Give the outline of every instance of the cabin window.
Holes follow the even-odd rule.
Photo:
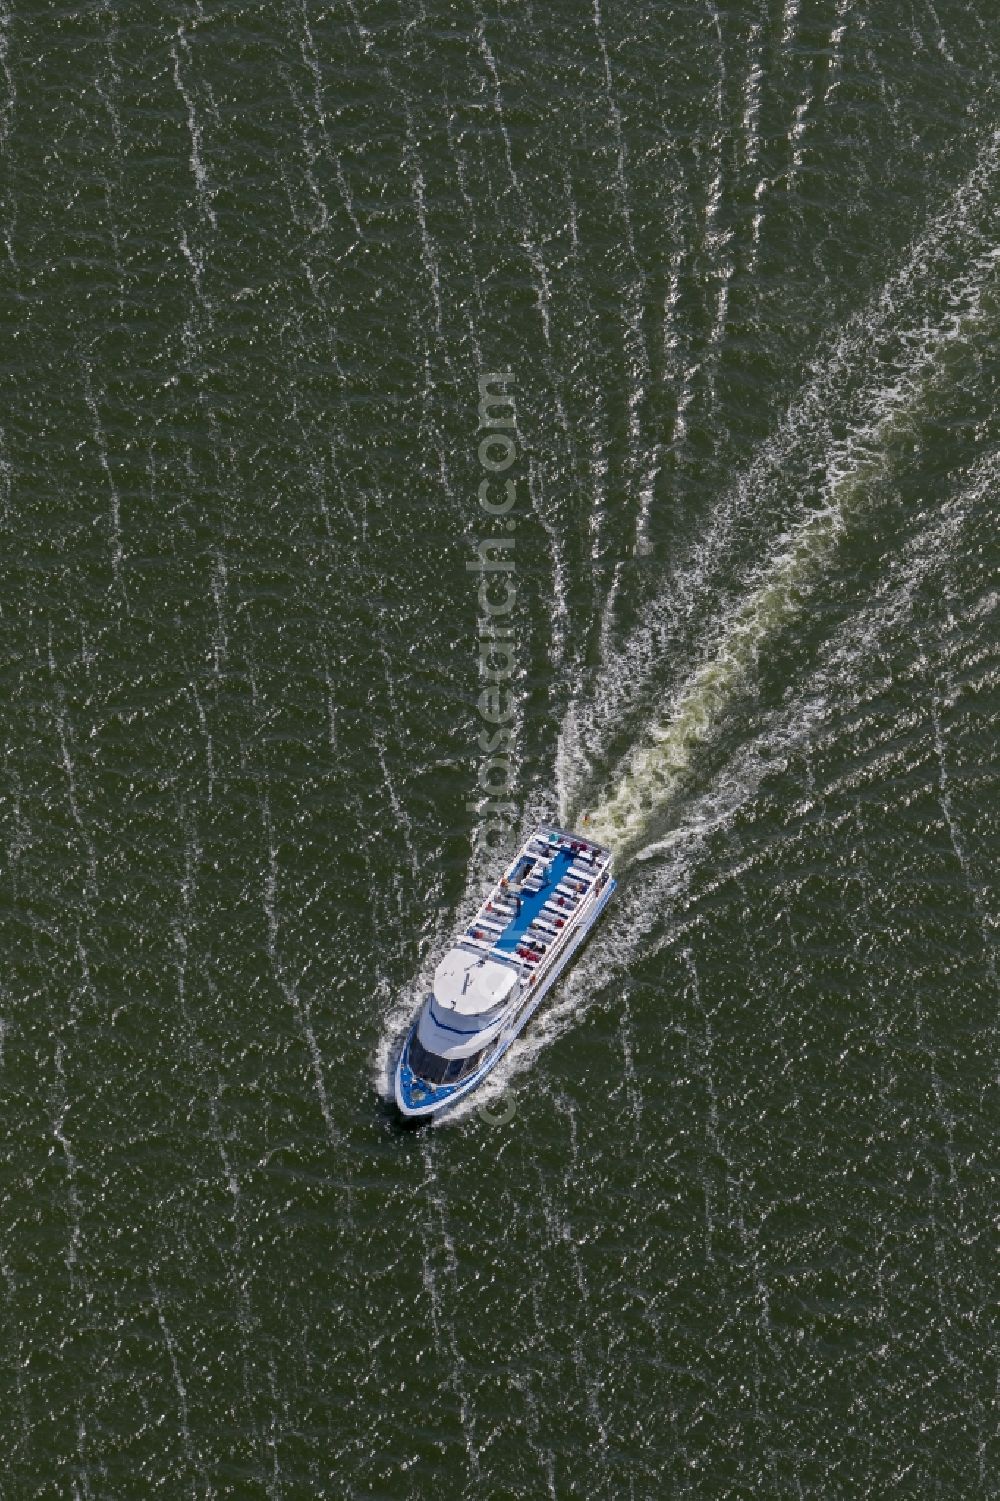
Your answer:
[[[411,1069],[417,1076],[431,1084],[440,1084],[444,1081],[449,1065],[449,1061],[425,1049],[414,1034],[409,1042],[408,1062]]]
[[[485,1050],[481,1050],[469,1056],[451,1060],[448,1065],[443,1082],[450,1084],[458,1082],[476,1070]]]
[[[414,1034],[409,1043],[408,1061],[411,1071],[426,1082],[435,1085],[457,1083],[474,1072],[483,1056],[485,1048],[467,1057],[449,1060],[427,1050]]]

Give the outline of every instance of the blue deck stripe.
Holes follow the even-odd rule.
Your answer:
[[[558,883],[563,879],[576,857],[573,852],[560,848],[556,854],[546,880],[539,892],[523,896],[521,910],[510,922],[494,946],[498,951],[514,953],[531,924],[539,914],[546,901],[551,898]]]

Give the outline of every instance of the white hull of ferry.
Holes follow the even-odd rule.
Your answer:
[[[436,969],[434,991],[427,997],[401,1051],[395,1074],[395,1100],[401,1115],[410,1121],[440,1117],[477,1089],[515,1041],[594,926],[618,886],[611,872],[611,853],[589,840],[543,825],[533,832],[486,901]]]

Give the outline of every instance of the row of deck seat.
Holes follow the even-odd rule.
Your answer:
[[[562,930],[588,892],[595,878],[595,872],[586,870],[578,864],[573,864],[555,888],[555,894],[544,903],[540,913],[531,923],[517,952],[529,965],[537,964],[550,945],[561,937]]]
[[[566,924],[593,884],[599,869],[591,852],[573,843],[575,860],[524,934],[515,952],[526,966],[535,966],[552,943],[558,941]],[[469,928],[464,941],[491,953],[517,910],[494,892]],[[556,855],[565,845],[565,840],[555,845],[534,837],[523,853],[535,859],[548,871]],[[544,881],[532,871],[531,877],[522,883],[521,890],[535,895],[542,889]],[[497,921],[497,915],[502,915],[504,921]]]

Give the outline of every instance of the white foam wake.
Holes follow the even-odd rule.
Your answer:
[[[919,302],[904,325],[890,317],[897,301],[883,293],[880,318],[869,338],[868,377],[846,400],[853,417],[843,437],[829,437],[829,410],[841,396],[828,369],[785,427],[794,434],[823,391],[828,397],[818,428],[828,438],[819,455],[813,457],[795,500],[800,516],[771,546],[764,563],[745,579],[741,598],[718,607],[702,655],[665,704],[648,715],[637,747],[625,759],[608,793],[590,813],[589,831],[627,857],[646,841],[654,814],[660,819],[684,780],[699,747],[711,737],[748,682],[760,651],[791,622],[828,567],[849,524],[875,501],[896,451],[933,403],[935,390],[952,378],[947,352],[980,334],[989,315],[987,293],[996,285],[1000,248],[988,241],[990,194],[998,169],[998,137],[994,137],[977,167],[910,261],[908,290],[919,266],[928,297],[941,299],[941,279],[950,269],[939,262],[949,250],[954,260],[954,231],[962,231],[975,253],[963,257],[964,271],[947,277],[944,306],[933,321],[919,317]],[[656,666],[657,633],[646,626],[637,633],[612,665],[614,683],[588,728],[598,742],[602,725],[613,730],[624,698],[638,698]],[[577,707],[565,724],[559,762],[564,777],[575,769],[565,741],[577,747],[576,768],[587,759],[579,753],[581,712]],[[587,790],[585,775],[576,787],[564,785],[561,803],[566,822],[576,822]],[[727,507],[722,508],[709,539],[717,556],[723,551]],[[708,582],[707,558],[685,580],[689,589]],[[845,352],[840,341],[833,364],[843,368]],[[750,502],[753,493],[745,482],[736,493]]]
[[[996,251],[997,181],[1000,176],[1000,131],[989,137],[972,171],[916,241],[902,267],[849,323],[808,374],[801,393],[745,472],[720,497],[687,554],[676,560],[640,625],[616,651],[610,645],[610,631],[603,632],[603,667],[597,684],[588,685],[563,726],[558,787],[561,819],[569,822],[593,788],[593,765],[601,763],[613,728],[645,701],[651,677],[676,655],[688,622],[719,576],[732,571],[732,553],[741,535],[751,531],[792,531],[821,506],[822,487],[853,462],[859,445],[907,398],[899,383],[914,380],[954,331],[964,303],[973,307],[994,269]],[[935,321],[930,305],[943,299],[947,306]],[[854,437],[837,439],[838,426]],[[956,279],[954,265],[966,268]]]

